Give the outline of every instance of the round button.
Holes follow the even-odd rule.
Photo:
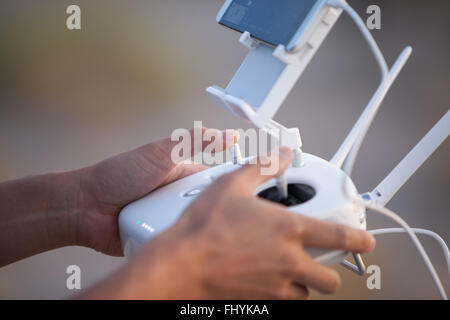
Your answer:
[[[184,197],[193,197],[199,195],[204,189],[204,187],[197,187],[189,191],[184,194]]]

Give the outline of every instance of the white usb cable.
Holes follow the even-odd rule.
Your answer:
[[[363,202],[363,200],[358,200],[368,209],[372,210],[392,219],[399,224],[410,237],[420,254],[426,266],[429,271],[442,299],[444,300],[448,300],[447,296],[441,281],[430,259],[423,246],[420,242],[413,229],[401,218],[397,214],[390,210],[386,208],[379,205],[368,204]],[[446,257],[448,263],[448,247],[446,251],[447,252]],[[425,230],[431,234],[435,234],[430,231]],[[443,240],[439,236],[439,239]],[[446,246],[444,241],[444,245]]]
[[[416,234],[420,234],[432,237],[433,238],[438,242],[441,247],[442,248],[447,265],[449,277],[450,277],[450,254],[449,249],[447,245],[443,239],[436,233],[432,231],[424,229],[418,228],[412,228],[411,230]],[[385,228],[381,229],[377,229],[368,231],[374,236],[388,234],[393,234],[406,233],[406,230],[401,228]]]
[[[343,9],[352,18],[359,29],[364,36],[379,65],[383,82],[369,104],[368,120],[363,128],[359,126],[357,135],[343,166],[343,171],[350,177],[357,157],[359,153],[362,143],[375,116],[379,105],[384,97],[388,89],[411,53],[411,48],[407,48],[393,67],[390,72],[385,60],[379,48],[365,24],[356,11],[344,0],[329,0],[327,4],[334,7]],[[430,273],[442,299],[447,300],[447,296],[443,286],[435,269],[425,250],[414,232],[405,221],[392,211],[382,206],[375,204],[371,204],[351,195],[348,189],[347,179],[343,179],[343,188],[346,195],[357,204],[384,215],[390,218],[400,225],[410,237],[423,259]],[[344,148],[348,146],[344,143]],[[343,153],[338,151],[338,155]],[[431,235],[431,231],[427,231]],[[446,257],[448,263],[448,255]]]

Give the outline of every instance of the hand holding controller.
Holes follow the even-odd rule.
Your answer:
[[[279,170],[273,175],[261,175],[261,161],[254,165],[248,164],[239,169],[217,178],[212,185],[191,202],[175,224],[143,246],[136,258],[132,260],[130,268],[145,268],[153,263],[159,264],[161,272],[150,287],[155,287],[167,277],[173,285],[168,292],[160,292],[163,296],[148,298],[161,298],[168,297],[195,299],[199,298],[228,299],[269,299],[274,298],[301,299],[307,297],[309,287],[323,293],[332,293],[339,287],[340,279],[336,271],[314,260],[304,248],[309,247],[316,247],[362,253],[371,251],[375,244],[374,237],[362,230],[354,229],[344,225],[318,220],[288,211],[284,206],[257,197],[254,192],[262,185],[285,171],[293,160],[292,152],[286,148],[280,149]],[[163,215],[167,212],[154,212],[155,215]],[[181,271],[175,265],[184,267]],[[269,159],[277,159],[275,155]]]

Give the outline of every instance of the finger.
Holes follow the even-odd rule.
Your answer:
[[[249,192],[253,193],[255,189],[265,182],[283,173],[289,166],[292,162],[293,158],[293,153],[288,147],[281,147],[277,153],[272,153],[270,156],[258,157],[255,164],[246,164],[240,169],[230,174],[229,177],[243,181],[244,181],[245,189]]]
[[[309,296],[309,291],[307,287],[301,284],[294,282],[292,282],[289,287],[287,292],[286,299],[291,300],[306,300]]]
[[[196,164],[190,161],[186,161],[181,163],[176,166],[175,167],[161,184],[161,186],[165,185],[178,180],[197,173],[205,170],[211,167],[199,164]]]
[[[340,285],[341,281],[339,274],[333,269],[325,266],[317,262],[308,256],[304,255],[300,258],[299,267],[300,265],[299,271],[295,274],[293,278],[294,282],[299,283],[306,286],[314,289],[323,294],[330,294],[336,292]]]
[[[239,141],[240,136],[237,130],[229,129],[222,131],[215,129],[206,129],[203,133],[203,141],[201,149],[203,153],[209,153],[213,154],[216,152],[220,152],[228,149],[234,145]],[[192,150],[193,154],[196,155],[196,150]]]
[[[298,215],[297,218],[299,224],[303,231],[303,242],[305,246],[309,246],[332,249],[337,249],[359,253],[366,253],[370,252],[374,249],[376,241],[372,235],[365,231],[349,227],[342,224],[332,223]]]
[[[217,129],[211,129],[203,127],[197,127],[189,131],[185,130],[175,131],[171,137],[154,142],[141,147],[138,150],[144,154],[152,157],[156,157],[158,162],[165,163],[169,163],[173,166],[192,157],[201,152],[205,151],[214,153],[223,151],[234,145],[239,139],[239,133],[235,130],[229,130],[221,131]]]
[[[348,251],[356,253],[368,253],[374,250],[376,241],[373,235],[363,230],[352,228],[345,225],[316,219],[293,213],[284,207],[262,200],[258,200],[260,212],[269,213],[277,217],[280,224],[290,236],[301,238],[301,242],[306,246],[329,249]]]

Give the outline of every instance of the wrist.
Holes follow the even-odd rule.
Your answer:
[[[72,171],[68,172],[53,173],[42,176],[42,195],[43,211],[46,216],[41,225],[45,225],[49,232],[48,240],[49,242],[48,247],[60,247],[74,245],[78,245],[78,238],[79,218],[82,208],[80,194],[80,171]]]
[[[87,171],[86,168],[72,171],[46,174],[34,177],[26,178],[29,191],[34,194],[30,198],[30,203],[39,203],[39,205],[35,205],[33,214],[42,212],[42,219],[39,220],[39,224],[47,230],[48,247],[60,247],[74,245],[81,245],[82,240],[83,228],[82,215],[85,210],[83,185]],[[29,206],[33,209],[33,204]]]
[[[75,245],[77,236],[76,230],[78,211],[78,187],[77,176],[74,172],[39,175],[11,181],[0,183],[0,253],[0,265],[7,264],[41,252],[69,245]],[[12,248],[10,244],[13,237],[17,244]]]

